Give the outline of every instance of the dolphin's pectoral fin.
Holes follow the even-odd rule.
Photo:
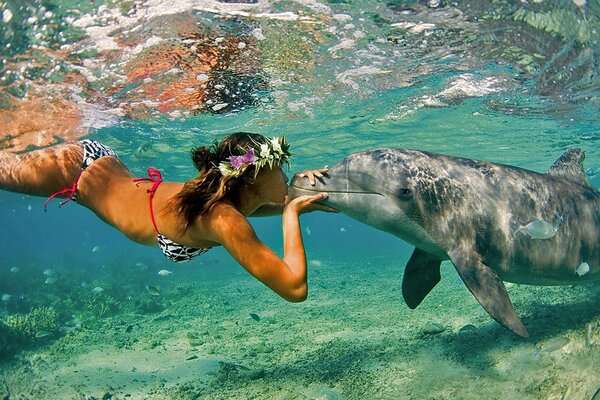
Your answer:
[[[410,308],[416,308],[433,288],[440,280],[440,268],[441,260],[422,250],[416,247],[406,266],[403,277],[402,290],[403,296],[406,303]]]
[[[456,269],[464,283],[478,301],[493,319],[500,323],[522,337],[529,337],[528,332],[517,315],[514,310],[503,282],[493,270],[479,260],[476,256],[458,251],[451,251],[448,254]]]

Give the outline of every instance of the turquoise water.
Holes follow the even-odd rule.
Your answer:
[[[145,1],[0,1],[0,98],[0,149],[17,152],[86,136],[111,146],[134,173],[142,177],[149,165],[160,169],[167,180],[186,180],[196,174],[188,155],[191,148],[239,130],[287,136],[293,155],[291,172],[334,164],[349,153],[381,147],[404,147],[509,164],[543,172],[568,148],[581,147],[586,151],[585,170],[594,187],[600,187],[600,70],[600,1],[589,1],[308,1]],[[24,340],[2,356],[0,392],[5,398],[73,398],[111,395],[115,398],[341,398],[590,398],[600,385],[597,348],[583,340],[599,341],[598,289],[510,287],[511,298],[533,337],[521,340],[489,318],[461,283],[449,264],[439,288],[416,310],[409,310],[402,301],[399,282],[412,248],[394,237],[340,215],[311,213],[302,217],[304,239],[310,261],[310,299],[300,306],[286,303],[253,280],[220,248],[186,265],[172,265],[155,249],[134,244],[75,203],[42,211],[43,199],[1,191],[0,289],[2,318],[27,314],[36,308],[51,307],[58,313],[48,335]],[[260,238],[282,254],[279,217],[252,220]],[[535,361],[535,346],[568,337],[569,343]],[[439,336],[422,333],[430,321],[446,328]],[[159,299],[148,294],[146,285],[160,288]],[[473,324],[475,332],[458,333],[461,327]],[[174,272],[168,278],[157,274],[162,268]]]

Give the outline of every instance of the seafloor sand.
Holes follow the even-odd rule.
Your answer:
[[[82,326],[0,364],[0,399],[296,399],[590,399],[600,385],[600,287],[542,287],[510,286],[509,292],[532,337],[523,340],[490,319],[458,279],[450,265],[445,263],[443,281],[417,310],[410,310],[402,301],[400,290],[402,264],[394,260],[382,258],[363,261],[320,260],[311,266],[309,300],[300,304],[286,303],[233,265],[175,267],[174,274],[162,281],[162,297],[173,305],[158,314],[122,314],[102,319],[100,323]],[[535,358],[536,348],[558,337],[569,339],[565,346]],[[446,329],[437,335],[424,333],[435,322]],[[592,325],[592,347],[584,344],[588,324]],[[174,284],[184,279],[191,285],[187,294]],[[216,270],[225,268],[231,273],[217,275]],[[458,332],[469,323],[477,328]]]

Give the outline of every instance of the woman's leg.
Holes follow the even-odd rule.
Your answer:
[[[83,158],[83,151],[81,142],[66,142],[46,149],[36,150],[21,154],[14,154],[0,151],[0,189],[10,191],[40,196],[49,196],[67,187],[71,187],[79,175]]]

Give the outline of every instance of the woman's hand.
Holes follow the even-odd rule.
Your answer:
[[[324,174],[328,173],[328,167],[327,165],[322,168],[323,169],[313,170],[306,170],[298,173],[296,174],[300,177],[306,177],[309,179],[309,183],[313,186],[314,186],[316,182],[316,178],[321,179],[322,179]]]
[[[320,205],[316,204],[318,202],[323,200],[327,197],[327,193],[319,193],[315,195],[308,195],[302,196],[295,198],[287,203],[284,209],[284,214],[286,210],[289,210],[300,214],[303,212],[309,211]]]
[[[287,203],[288,204],[296,200],[301,199],[307,199],[304,201],[309,201],[297,212],[301,213],[314,211],[339,212],[333,208],[317,203],[322,200],[323,200],[327,197],[327,193],[320,193],[314,196],[301,196]],[[309,179],[309,182],[313,187],[316,183],[316,179],[323,180],[324,174],[328,173],[328,166],[324,166],[322,169],[314,170],[306,170],[295,174],[299,177]]]

